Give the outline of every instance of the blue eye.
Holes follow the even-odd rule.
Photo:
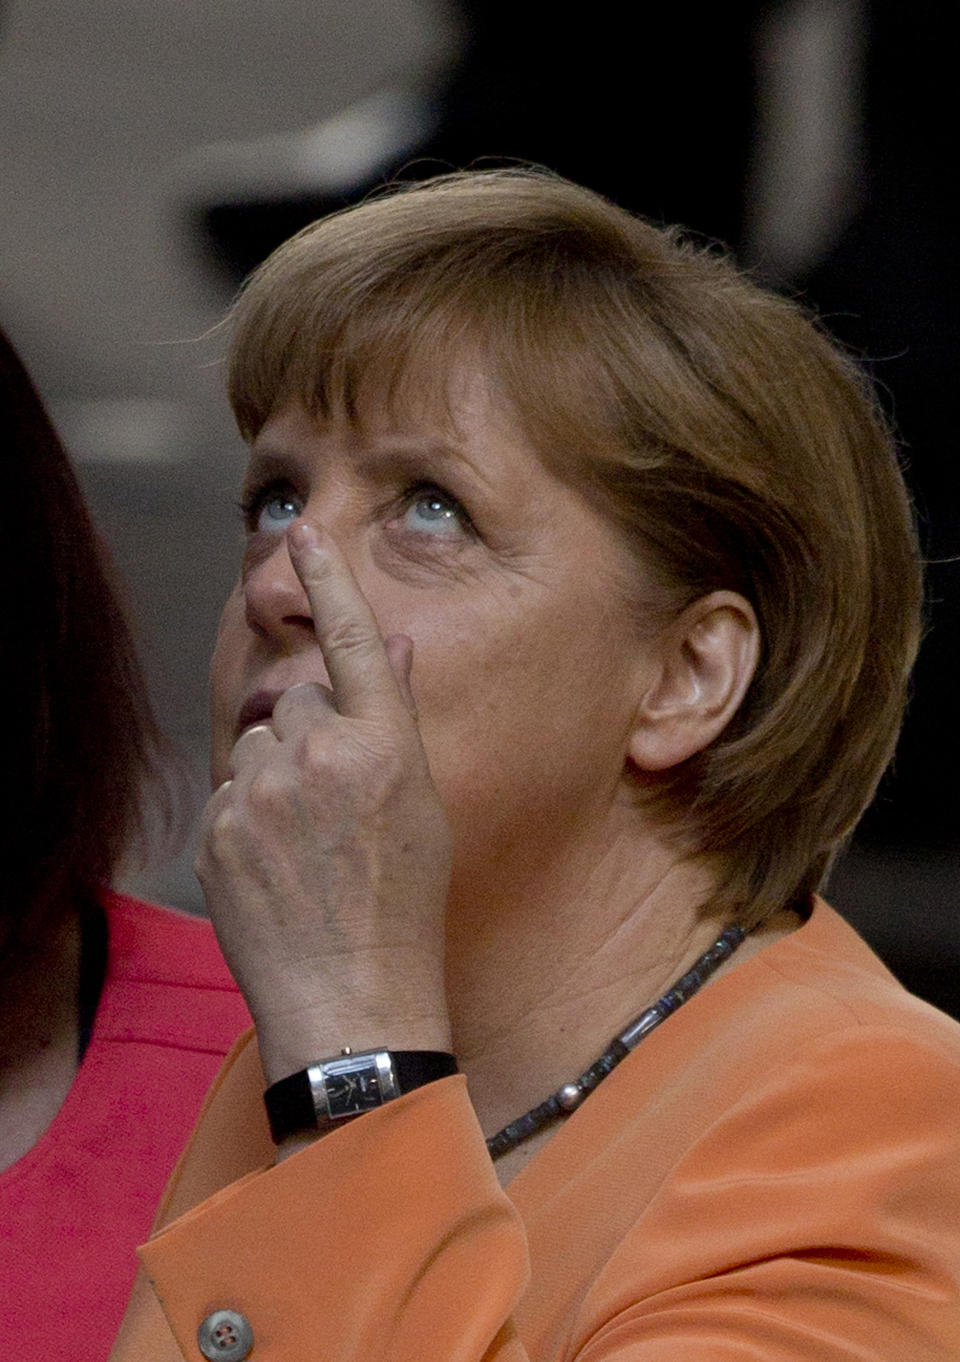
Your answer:
[[[284,525],[297,518],[300,513],[300,508],[297,499],[285,494],[279,494],[270,497],[263,502],[258,519],[261,528],[272,528],[280,525]]]
[[[273,534],[282,532],[302,514],[303,505],[301,498],[288,487],[266,487],[249,497],[242,507],[248,532]]]
[[[416,532],[439,536],[462,534],[469,525],[468,518],[457,500],[438,488],[428,487],[419,490],[412,494],[401,518],[405,528]]]

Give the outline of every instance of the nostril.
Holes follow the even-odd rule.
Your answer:
[[[312,616],[308,614],[292,614],[284,617],[283,623],[285,627],[293,629],[302,629],[308,631],[312,636],[314,633],[314,629]]]
[[[283,543],[281,552],[273,552],[259,562],[248,563],[242,578],[242,588],[247,623],[251,629],[261,635],[292,629],[313,628],[308,600]]]

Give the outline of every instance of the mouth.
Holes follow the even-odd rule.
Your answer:
[[[244,702],[238,717],[236,727],[236,736],[238,736],[250,726],[268,721],[272,718],[273,710],[282,692],[274,690],[270,691],[262,690],[254,693]]]

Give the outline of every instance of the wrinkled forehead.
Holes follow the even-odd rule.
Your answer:
[[[352,422],[367,420],[378,410],[415,419],[449,420],[457,373],[476,367],[477,353],[485,349],[480,338],[469,341],[449,309],[429,308],[412,296],[403,307],[397,298],[367,299],[349,308],[347,299],[300,300],[286,293],[277,299],[264,295],[239,305],[230,357],[229,395],[241,433],[249,440],[278,409],[295,402],[321,419],[340,413]]]
[[[480,401],[525,437],[552,466],[567,446],[585,447],[599,432],[598,395],[602,385],[590,352],[551,311],[534,316],[526,300],[495,289],[466,292],[455,288],[438,296],[409,280],[367,296],[336,297],[336,290],[317,290],[301,298],[287,285],[278,295],[263,287],[238,305],[230,363],[230,398],[241,434],[250,441],[275,411],[295,402],[322,421],[337,415],[358,426],[385,417],[397,424],[430,425],[441,434],[454,433],[459,413]]]
[[[301,334],[282,348],[244,343],[231,376],[231,396],[241,433],[252,444],[271,420],[293,409],[307,415],[318,434],[356,437],[355,450],[395,441],[465,452],[478,472],[486,466],[485,442],[524,452],[584,499],[620,532],[634,557],[643,561],[647,586],[656,581],[658,603],[673,591],[652,555],[642,552],[624,483],[634,479],[618,462],[622,441],[595,367],[581,349],[551,335],[519,336],[507,326],[473,327],[454,315],[412,317],[409,326],[394,326],[392,317],[367,318],[320,339]],[[649,614],[653,602],[644,595],[643,609]]]
[[[464,348],[460,354],[450,353],[442,358],[412,349],[400,357],[384,355],[374,358],[350,375],[350,383],[327,390],[318,401],[317,393],[299,391],[295,396],[317,419],[331,418],[350,425],[361,435],[379,435],[386,432],[402,431],[459,440],[467,427],[474,427],[480,422],[497,426],[506,433],[519,434],[523,422],[492,363],[474,347]]]
[[[386,292],[347,299],[320,288],[305,296],[262,288],[237,310],[230,370],[230,396],[241,435],[250,444],[274,413],[298,405],[322,428],[334,423],[362,437],[393,433],[455,445],[462,441],[464,424],[475,434],[483,427],[501,443],[524,446],[552,474],[585,497],[632,539],[632,517],[609,483],[623,444],[616,401],[610,402],[609,384],[596,349],[559,309],[496,289],[428,294],[415,279]]]
[[[369,318],[328,339],[303,335],[291,337],[280,355],[255,335],[242,337],[232,359],[230,397],[241,434],[251,444],[280,412],[299,407],[321,428],[335,427],[368,441],[395,434],[458,444],[468,432],[484,427],[495,436],[540,452],[535,424],[520,407],[495,356],[497,348],[492,341],[448,321],[397,332],[387,318],[379,329]]]
[[[469,450],[469,461],[480,469],[490,461],[487,451],[508,447],[542,463],[524,431],[501,384],[478,365],[467,362],[417,380],[408,372],[402,381],[394,381],[395,375],[374,369],[364,375],[349,406],[342,401],[310,402],[310,393],[284,389],[278,403],[250,444],[254,455],[261,456],[277,444],[277,433],[295,428],[301,435],[334,439],[342,450],[351,450],[359,458],[374,451],[429,451],[438,464],[444,451],[461,458]]]

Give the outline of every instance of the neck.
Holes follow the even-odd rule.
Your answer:
[[[656,837],[617,839],[601,857],[570,856],[533,884],[514,885],[511,894],[485,895],[483,904],[456,903],[451,916],[457,928],[448,955],[448,985],[455,1050],[469,1081],[472,1099],[485,1133],[491,1134],[586,1068],[631,1019],[655,1000],[712,944],[723,925],[704,911],[714,882],[706,866],[681,858]]]
[[[72,913],[38,945],[9,954],[0,962],[3,1002],[0,1014],[0,1171],[8,1167],[33,1148],[59,1110],[75,1077],[77,1065],[78,1029],[77,1001],[80,969],[80,928],[77,913]]]

